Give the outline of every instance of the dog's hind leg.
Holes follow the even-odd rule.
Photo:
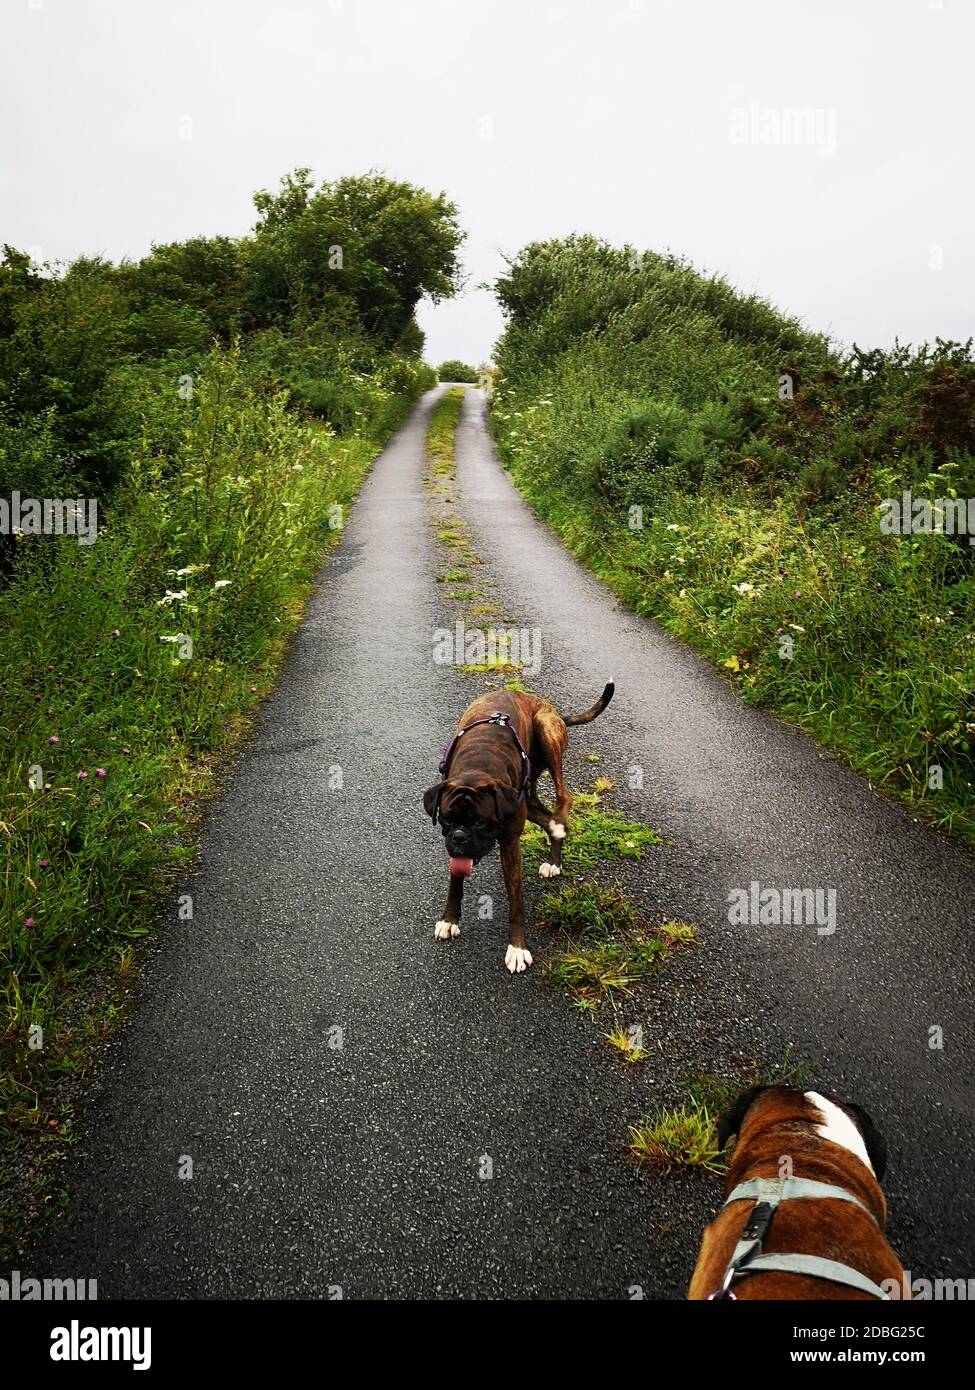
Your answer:
[[[505,957],[505,964],[510,973],[521,973],[533,964],[531,953],[527,950],[524,923],[524,912],[520,832],[524,822],[522,817],[518,830],[499,844],[501,863],[508,899],[508,944]]]
[[[460,920],[463,894],[464,880],[463,875],[452,875],[449,881],[447,897],[442,919],[435,924],[434,937],[439,940],[449,940],[460,935]]]
[[[553,835],[553,826],[557,824],[552,810],[546,806],[538,799],[533,786],[532,793],[527,805],[527,819],[539,826],[548,833],[550,849],[548,858],[539,865],[539,876],[544,878],[557,877],[561,872],[561,851],[562,839]]]
[[[536,797],[533,782],[527,817],[547,831],[550,844],[549,860],[539,865],[539,875],[544,878],[560,876],[561,870],[562,850],[567,831],[567,824],[573,801],[572,795],[564,779],[562,768],[562,759],[568,740],[566,727],[560,716],[553,710],[541,710],[536,713],[533,725],[533,750],[550,773],[554,783],[556,796],[555,807],[550,813]]]

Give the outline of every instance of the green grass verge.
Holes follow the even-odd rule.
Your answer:
[[[327,547],[339,538],[344,514],[382,440],[337,436],[286,411],[283,397],[267,397],[246,386],[234,354],[214,352],[190,402],[172,392],[147,406],[159,414],[95,545],[80,548],[70,537],[23,539],[11,583],[0,593],[0,719],[7,755],[0,790],[0,851],[3,855],[0,940],[0,1100],[3,1112],[0,1141],[5,1179],[0,1212],[6,1248],[59,1209],[62,1199],[53,1182],[57,1162],[72,1140],[79,1082],[89,1071],[94,1047],[113,1029],[133,977],[140,943],[155,924],[164,894],[193,859],[201,809],[217,788],[221,766],[246,735],[250,718],[273,682]],[[178,441],[170,458],[158,452],[152,433]]]
[[[463,388],[455,386],[445,391],[431,413],[427,437],[427,458],[430,469],[435,477],[442,479],[452,478],[454,473],[454,439],[464,400],[465,392]]]
[[[574,553],[632,609],[653,619],[712,661],[746,701],[774,712],[840,755],[876,787],[905,801],[915,813],[975,847],[975,547],[965,518],[975,497],[975,341],[835,353],[824,338],[677,258],[572,237],[528,246],[510,261],[496,288],[508,325],[497,347],[491,425],[504,461],[524,496]],[[883,524],[908,491],[907,532]],[[916,512],[943,499],[930,530]]]
[[[533,470],[524,461],[511,469],[522,492],[582,560],[633,610],[654,619],[711,660],[734,684],[744,700],[774,712],[841,756],[876,787],[908,803],[917,814],[975,848],[975,707],[969,705],[975,684],[975,634],[969,610],[950,611],[934,561],[927,563],[918,541],[881,562],[864,520],[849,538],[814,524],[785,499],[772,503],[725,490],[688,495],[663,489],[656,497],[657,516],[638,540],[598,507],[540,492]],[[887,594],[890,607],[887,639],[865,636],[878,625],[876,613],[868,614],[879,590]]]
[[[469,628],[494,629],[497,635],[497,653],[482,662],[458,662],[456,669],[467,675],[484,678],[485,688],[521,688],[516,680],[523,667],[509,658],[510,639],[504,636],[504,629],[518,626],[514,618],[506,615],[485,586],[491,587],[482,569],[483,562],[473,546],[469,529],[459,514],[456,488],[455,437],[465,394],[464,388],[454,386],[446,391],[433,410],[428,428],[426,481],[435,537],[443,550],[442,569],[435,577],[438,584],[446,586],[443,596],[454,616],[462,618]]]

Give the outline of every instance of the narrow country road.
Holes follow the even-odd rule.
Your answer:
[[[640,865],[639,889],[647,905],[698,923],[704,944],[658,990],[646,1027],[650,1056],[643,1068],[623,1069],[594,1026],[530,973],[513,978],[503,969],[504,923],[467,920],[458,942],[433,941],[444,885],[443,847],[420,805],[455,717],[476,692],[468,676],[432,662],[432,632],[452,622],[435,579],[438,560],[421,485],[425,432],[437,391],[426,396],[374,467],[326,568],[279,685],[207,825],[200,870],[180,891],[193,893],[193,921],[168,925],[148,967],[142,1004],[108,1056],[74,1169],[71,1220],[21,1265],[32,1272],[98,1277],[100,1297],[326,1297],[340,1287],[345,1298],[580,1298],[681,1297],[720,1185],[699,1175],[648,1180],[625,1161],[626,1129],[688,1070],[733,1056],[781,1058],[787,1044],[821,1064],[820,1080],[872,1109],[889,1139],[891,1241],[915,1276],[967,1277],[975,1230],[969,1170],[974,1125],[971,924],[975,878],[958,852],[796,734],[746,707],[708,665],[617,604],[529,513],[496,463],[484,430],[482,397],[468,391],[457,441],[460,504],[508,612],[543,634],[543,669],[530,683],[564,709],[585,707],[613,675],[617,698],[597,725],[573,731],[568,776],[578,786],[587,775],[580,753],[600,751],[623,805],[672,840]],[[729,926],[727,890],[753,882],[836,889],[837,929]],[[477,868],[475,886],[504,902],[497,856]],[[631,766],[644,769],[643,791],[626,790]],[[944,1050],[928,1047],[933,1025],[944,1029]],[[547,948],[528,927],[537,963]]]

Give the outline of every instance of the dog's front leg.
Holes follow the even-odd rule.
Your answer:
[[[503,874],[508,898],[508,944],[505,957],[505,963],[509,971],[514,973],[523,971],[533,964],[532,957],[526,946],[522,874],[522,863],[519,826],[518,832],[502,842],[499,847]]]
[[[435,924],[434,935],[437,940],[448,940],[460,935],[460,921],[464,883],[464,876],[459,874],[450,875],[446,904],[442,919]]]

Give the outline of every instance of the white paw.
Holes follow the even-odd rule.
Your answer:
[[[459,936],[460,932],[459,925],[442,920],[436,923],[434,929],[434,937],[438,940],[447,940]]]
[[[563,840],[566,836],[566,826],[563,824],[553,819],[548,823],[548,832],[553,840]]]
[[[527,949],[517,948],[509,945],[506,951],[505,964],[510,973],[521,973],[533,964],[533,960],[531,954]]]
[[[559,865],[544,862],[539,865],[538,875],[545,879],[560,876],[561,870]]]

